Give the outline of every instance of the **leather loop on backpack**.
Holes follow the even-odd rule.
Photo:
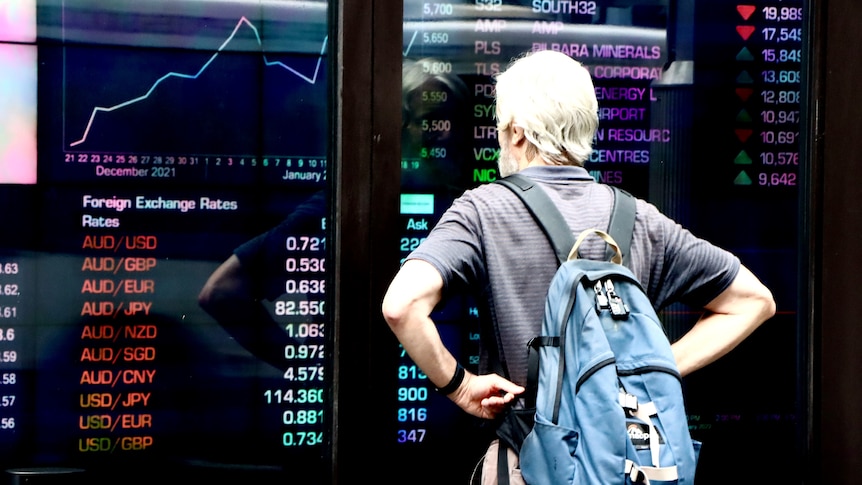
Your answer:
[[[582,231],[576,240],[568,256],[568,260],[579,259],[579,253],[578,251],[581,244],[586,238],[592,234],[596,234],[600,237],[613,249],[614,254],[610,261],[617,264],[622,264],[623,258],[622,251],[617,243],[607,232],[594,228]]]

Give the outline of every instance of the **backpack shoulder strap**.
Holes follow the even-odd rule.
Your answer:
[[[568,255],[575,242],[574,238],[568,225],[545,192],[537,184],[527,177],[516,173],[495,181],[507,187],[519,196],[542,228],[555,250],[559,264],[563,263],[568,259]]]
[[[625,190],[612,186],[615,192],[614,203],[609,225],[609,233],[619,246],[623,255],[623,265],[630,268],[631,254],[631,246],[635,221],[636,207],[636,202],[635,197]],[[610,259],[614,253],[613,249],[609,247],[606,254],[606,259]]]
[[[559,264],[565,263],[575,240],[570,228],[560,212],[540,186],[526,177],[517,173],[495,181],[511,190],[521,199],[550,241],[556,254]],[[618,245],[623,255],[623,264],[628,266],[636,208],[635,198],[624,190],[611,186],[614,191],[614,201],[608,231]],[[538,352],[531,351],[529,355],[526,400],[527,409],[535,408],[536,392],[538,385]],[[506,447],[501,439],[498,451],[498,483],[508,485],[508,463]],[[489,350],[489,360],[492,370],[505,373],[505,366],[500,360],[497,347],[491,346]],[[606,260],[613,256],[613,249],[609,248]],[[530,345],[538,343],[539,338],[531,340]],[[492,324],[496,331],[496,320]]]
[[[517,173],[495,181],[511,190],[520,197],[552,243],[560,265],[568,259],[568,255],[575,242],[571,230],[559,211],[541,187],[527,177]],[[630,260],[630,250],[634,225],[636,208],[635,198],[629,193],[614,186],[609,186],[615,191],[614,202],[609,225],[609,234],[618,244],[623,255],[623,264],[627,266]],[[613,254],[613,249],[609,247],[608,260]]]

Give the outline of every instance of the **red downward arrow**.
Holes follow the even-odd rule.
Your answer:
[[[756,10],[756,6],[752,5],[737,5],[737,10],[743,19],[747,21]]]
[[[747,88],[737,88],[736,91],[737,96],[744,101],[747,101],[749,98],[753,93],[753,89]]]
[[[746,42],[755,30],[755,26],[741,25],[736,27],[738,33]]]
[[[754,130],[746,129],[736,129],[735,132],[737,137],[741,142],[745,143],[750,136],[752,135],[753,131]]]

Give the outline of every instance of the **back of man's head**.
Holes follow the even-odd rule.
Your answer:
[[[513,125],[523,128],[527,139],[535,146],[539,153],[548,163],[566,165],[583,165],[592,151],[592,144],[598,125],[598,105],[592,80],[588,70],[577,61],[564,54],[554,51],[539,51],[519,57],[503,72],[496,76],[496,99],[499,130],[504,130]]]

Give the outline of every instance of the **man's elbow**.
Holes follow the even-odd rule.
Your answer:
[[[428,317],[441,298],[442,278],[436,269],[430,264],[420,260],[409,260],[404,264],[390,284],[382,301],[381,310],[384,318],[391,329],[397,333],[403,329],[410,327]]]
[[[747,287],[741,295],[742,299],[739,302],[738,312],[730,312],[735,313],[745,314],[749,323],[749,331],[752,331],[773,317],[776,313],[776,303],[772,293],[763,283],[758,281],[749,283]]]
[[[406,306],[389,294],[384,297],[381,309],[384,319],[392,330],[396,329],[404,320],[407,310]]]
[[[767,287],[763,286],[759,296],[760,305],[761,309],[760,313],[761,317],[761,323],[766,321],[773,317],[777,310],[776,303],[771,292]]]
[[[728,305],[729,313],[740,313],[747,314],[752,325],[752,330],[774,316],[776,312],[776,304],[772,291],[750,271],[743,266],[729,289],[724,294],[729,298],[718,305],[723,306]],[[737,311],[732,311],[735,306]]]

